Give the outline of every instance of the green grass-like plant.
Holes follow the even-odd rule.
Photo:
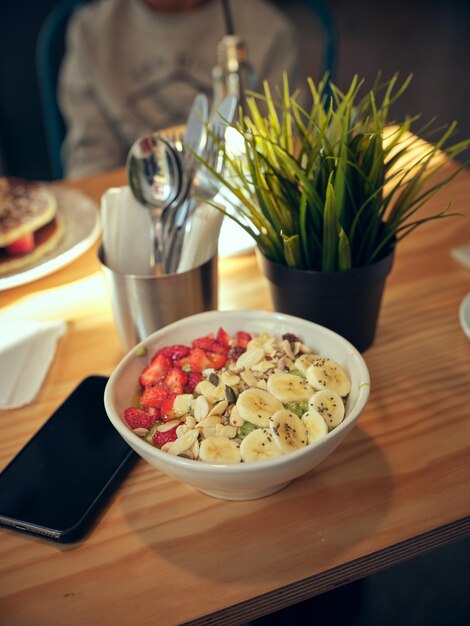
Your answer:
[[[280,93],[273,97],[269,85],[264,83],[264,94],[249,93],[246,100],[247,112],[233,125],[244,146],[244,152],[234,156],[229,145],[223,146],[226,167],[220,175],[200,160],[222,185],[223,190],[236,198],[232,208],[214,205],[228,215],[253,237],[262,254],[274,261],[295,268],[326,271],[346,270],[371,264],[387,255],[401,240],[421,224],[452,215],[448,206],[430,215],[420,216],[420,209],[440,189],[458,174],[461,168],[454,169],[442,178],[435,177],[443,167],[469,147],[470,140],[451,143],[457,128],[456,123],[436,128],[433,119],[416,130],[411,128],[421,116],[407,116],[402,123],[392,123],[389,119],[390,108],[409,86],[411,75],[400,86],[397,74],[385,82],[378,77],[371,89],[361,96],[365,82],[355,75],[346,93],[325,78],[317,84],[310,78],[306,81],[313,101],[308,111],[298,103],[297,93],[291,93],[286,76]]]

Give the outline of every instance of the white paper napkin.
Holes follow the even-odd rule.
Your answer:
[[[128,186],[116,188],[111,188],[104,193],[101,199],[101,215],[104,253],[106,265],[117,272],[128,274],[143,275],[149,275],[153,273],[150,262],[151,256],[151,222],[149,210],[140,205],[134,197]]]
[[[217,250],[218,240],[223,218],[223,214],[212,206],[205,204],[200,204],[195,210],[187,227],[184,239],[180,262],[178,266],[178,272],[182,272],[187,271],[204,263],[214,256]]]
[[[0,409],[9,409],[21,407],[29,403],[33,400],[40,388],[55,354],[58,338],[63,335],[66,329],[65,321],[44,322],[21,320],[2,320],[0,324]]]

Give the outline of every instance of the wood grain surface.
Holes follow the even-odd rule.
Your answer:
[[[364,355],[371,374],[371,399],[356,428],[323,464],[271,497],[247,502],[219,501],[174,481],[140,460],[89,535],[80,543],[65,547],[5,530],[0,530],[0,624],[11,626],[115,625],[239,624],[470,534],[470,497],[468,481],[470,470],[470,344],[459,325],[458,307],[470,288],[470,273],[450,258],[449,249],[470,242],[469,213],[470,173],[464,172],[428,204],[428,210],[451,205],[463,215],[423,226],[400,244],[384,296],[375,343]],[[68,326],[42,388],[32,405],[12,411],[1,411],[0,469],[4,467],[83,377],[94,373],[109,375],[122,357],[94,247],[74,263],[34,283],[0,293],[1,316],[67,320]],[[267,283],[258,271],[254,253],[219,261],[220,309],[256,308],[272,309]],[[108,187],[125,183],[122,170],[73,184],[97,200]]]

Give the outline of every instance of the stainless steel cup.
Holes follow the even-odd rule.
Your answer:
[[[148,276],[130,275],[117,272],[107,266],[104,257],[103,245],[99,247],[98,256],[105,279],[110,298],[115,322],[122,349],[127,352],[151,333],[175,321],[194,314],[210,310],[216,310],[218,305],[218,284],[217,255],[201,265],[185,272],[156,276]]]

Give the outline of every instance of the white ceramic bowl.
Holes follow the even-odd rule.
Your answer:
[[[363,357],[350,343],[336,333],[314,323],[288,315],[263,311],[241,310],[237,311],[215,311],[198,314],[176,322],[156,332],[140,343],[138,347],[147,347],[149,357],[136,356],[137,347],[127,354],[110,377],[105,392],[105,407],[112,424],[133,449],[144,459],[164,473],[217,498],[233,500],[245,500],[263,497],[278,491],[291,481],[312,469],[334,450],[353,427],[368,400],[370,385],[369,373]],[[280,336],[285,333],[293,333],[316,352],[334,359],[345,367],[351,379],[352,389],[347,401],[346,416],[343,422],[323,439],[295,452],[264,461],[232,465],[214,464],[173,456],[150,445],[130,430],[121,418],[123,411],[131,404],[138,382],[139,375],[151,355],[164,346],[177,343],[189,345],[192,339],[217,331],[221,325],[231,336],[239,330],[260,333],[266,331],[275,336]]]

